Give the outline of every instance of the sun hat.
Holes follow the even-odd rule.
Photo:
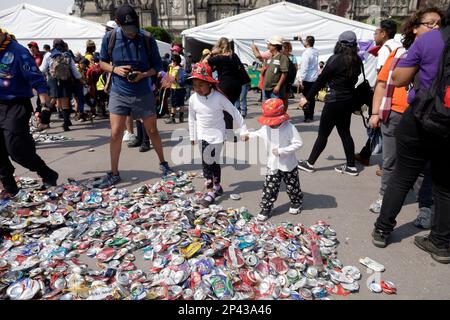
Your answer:
[[[282,45],[283,43],[283,38],[280,36],[274,36],[270,38],[267,42],[268,43],[274,45]]]
[[[290,116],[286,113],[284,103],[282,99],[276,98],[272,98],[265,101],[262,105],[262,116],[258,118],[258,122],[262,125],[271,126],[276,126],[281,124],[290,119]]]
[[[218,84],[219,82],[212,77],[212,70],[210,66],[206,64],[202,63],[197,63],[199,64],[194,65],[192,71],[191,77],[188,78],[189,80],[196,79],[202,80],[208,82],[212,84]]]
[[[117,23],[115,21],[111,20],[107,22],[106,25],[107,28],[114,29],[118,27]]]

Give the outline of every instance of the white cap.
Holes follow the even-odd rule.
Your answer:
[[[118,27],[117,23],[113,20],[111,20],[106,23],[106,27],[114,29]]]

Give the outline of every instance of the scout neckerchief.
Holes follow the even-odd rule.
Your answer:
[[[6,49],[13,40],[15,40],[15,39],[14,35],[11,35],[5,32],[6,36],[5,40],[1,43],[0,48],[0,53],[6,50]]]

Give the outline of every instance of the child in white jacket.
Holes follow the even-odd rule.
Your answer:
[[[303,194],[300,185],[298,171],[298,162],[294,153],[301,148],[303,144],[302,140],[295,126],[288,121],[291,117],[285,112],[283,100],[279,99],[269,99],[263,103],[262,108],[263,115],[257,120],[263,125],[258,131],[249,133],[249,138],[258,137],[264,140],[268,154],[267,167],[267,171],[260,206],[262,210],[256,218],[261,221],[265,221],[269,219],[274,203],[278,197],[280,185],[282,180],[285,182],[287,190],[291,203],[289,214],[298,215],[301,211],[303,200]]]
[[[219,82],[213,79],[211,69],[208,65],[202,64],[198,64],[193,68],[192,77],[194,94],[190,97],[189,104],[189,130],[191,143],[195,144],[197,140],[201,146],[203,173],[206,183],[207,192],[199,202],[203,207],[207,207],[213,203],[217,197],[223,195],[223,189],[221,185],[221,177],[220,156],[223,144],[225,140],[225,124],[223,116],[223,111],[227,111],[232,116],[239,126],[243,137],[247,132],[247,128],[241,115],[231,102],[221,93],[215,89],[215,85]],[[241,140],[245,140],[244,136]]]

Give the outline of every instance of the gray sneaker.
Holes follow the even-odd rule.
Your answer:
[[[115,175],[111,172],[108,172],[107,175],[102,181],[98,187],[98,188],[103,189],[108,188],[120,182],[121,180],[121,178],[119,174]]]
[[[382,202],[383,202],[383,198],[381,195],[375,202],[370,205],[369,210],[369,211],[373,213],[378,214],[381,212]]]
[[[444,248],[440,248],[436,247],[429,238],[428,236],[416,236],[414,240],[414,244],[421,249],[429,253],[434,260],[440,263],[445,264],[449,264],[450,262],[450,251],[449,247]]]
[[[423,207],[419,209],[419,213],[417,217],[414,222],[414,224],[417,228],[426,229],[430,229],[431,227],[432,220],[433,216],[433,213],[431,209],[426,207]]]

